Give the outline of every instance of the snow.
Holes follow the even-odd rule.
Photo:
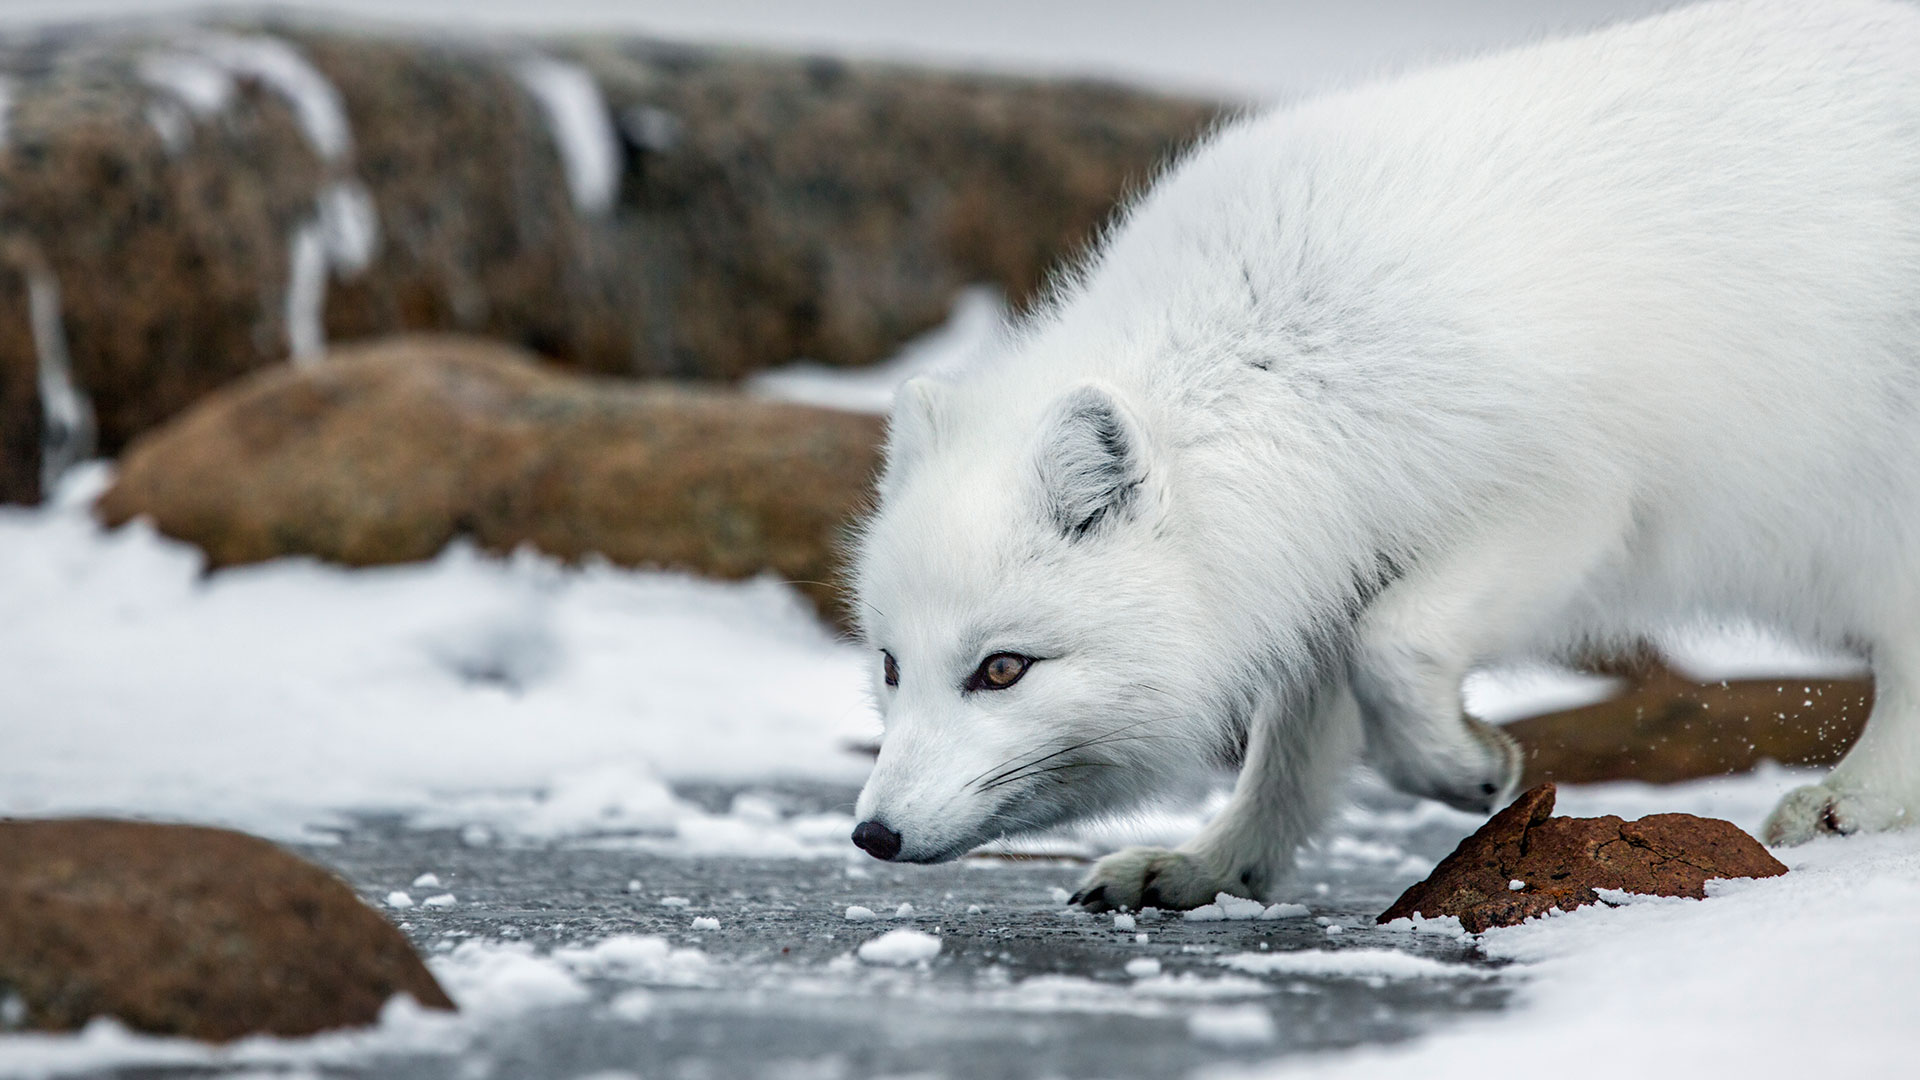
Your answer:
[[[137,523],[109,534],[86,517],[86,493],[104,484],[102,471],[77,472],[49,507],[0,509],[0,654],[8,657],[8,752],[0,757],[0,815],[118,814],[229,825],[281,838],[317,838],[344,813],[396,813],[421,824],[465,829],[471,840],[643,834],[656,851],[722,855],[746,850],[845,857],[848,815],[806,815],[770,822],[707,813],[672,796],[668,780],[807,779],[857,784],[869,763],[843,747],[874,735],[864,652],[836,642],[787,587],[768,581],[726,584],[592,565],[570,570],[531,553],[496,559],[458,546],[427,563],[358,572],[295,559],[203,576],[199,554]]]
[[[1195,1011],[1187,1020],[1190,1036],[1201,1041],[1230,1046],[1258,1045],[1275,1041],[1278,1032],[1271,1015],[1266,1009],[1253,1004],[1214,1006]]]
[[[371,195],[363,185],[354,180],[337,180],[324,187],[318,198],[317,220],[329,262],[338,272],[348,275],[358,274],[369,266],[377,250],[379,238],[378,216]]]
[[[341,162],[352,152],[350,127],[339,91],[299,51],[285,41],[270,36],[199,32],[183,40],[182,45],[203,57],[231,76],[256,79],[288,102],[307,141],[321,159],[329,164]],[[199,103],[184,91],[189,81],[207,82],[205,74],[187,74],[177,71],[160,73],[164,84],[197,109]],[[204,85],[193,89],[210,99],[232,91],[217,92]],[[143,69],[142,73],[151,83],[154,75]]]
[[[877,918],[876,914],[872,909],[857,905],[853,905],[846,908],[844,914],[844,919],[848,921],[872,921]]]
[[[888,412],[897,386],[913,376],[938,376],[961,369],[972,359],[997,346],[1011,316],[1001,292],[990,287],[972,287],[957,295],[946,322],[906,344],[890,360],[864,368],[846,369],[803,361],[755,374],[745,382],[748,391],[766,397],[822,407],[874,413]]]
[[[694,948],[673,946],[666,938],[656,935],[616,934],[591,945],[566,947],[554,950],[550,960],[571,974],[587,978],[608,979],[668,986],[700,986],[709,979],[711,961],[705,952]]]
[[[437,908],[453,907],[457,902],[457,898],[452,893],[439,893],[441,894],[430,895],[420,902],[422,907]]]
[[[893,918],[898,919],[908,919],[913,917],[915,912],[913,905],[909,902],[902,902],[895,910],[893,914]]]
[[[1184,913],[1185,920],[1199,922],[1289,918],[1307,914],[1308,910],[1302,905],[1290,903],[1263,904],[1259,901],[1238,897],[1223,892],[1218,894],[1212,903],[1199,906]]]
[[[416,904],[408,892],[396,890],[388,893],[385,899],[385,903],[389,908],[398,909],[406,909],[411,908]]]
[[[205,57],[181,50],[167,50],[140,57],[135,70],[144,83],[176,99],[198,117],[210,117],[224,111],[232,101],[236,91],[234,80],[226,68]]]
[[[1400,951],[1380,948],[1353,948],[1333,950],[1239,953],[1217,958],[1221,965],[1249,974],[1330,977],[1363,979],[1476,978],[1489,977],[1489,971],[1459,964],[1450,964]]]
[[[1596,905],[1482,933],[1479,945],[1491,959],[1512,964],[1500,974],[1518,988],[1514,1009],[1394,1048],[1373,1048],[1259,1068],[1209,1071],[1207,1078],[1420,1076],[1440,1080],[1485,1076],[1488,1061],[1552,1061],[1556,1075],[1599,1078],[1632,1075],[1889,1075],[1914,1052],[1911,1004],[1920,988],[1920,941],[1912,916],[1920,907],[1920,835],[1910,832],[1824,840],[1774,853],[1791,868],[1785,877],[1709,883],[1707,901],[1615,895],[1615,907]],[[1807,775],[1776,769],[1768,773],[1663,788],[1661,810],[1703,813],[1734,806],[1734,822],[1751,831],[1775,798]],[[1643,813],[1645,784],[1563,789],[1562,813]],[[1253,954],[1243,963],[1302,963],[1279,954]],[[1416,958],[1389,953],[1371,960],[1396,967]],[[1312,963],[1350,963],[1351,949]],[[1578,811],[1565,806],[1567,792],[1580,795]]]
[[[620,148],[604,98],[592,76],[580,66],[536,54],[520,60],[514,67],[517,78],[545,113],[549,129],[561,159],[575,207],[585,214],[603,214],[611,208],[617,195],[621,169]]]
[[[869,963],[896,966],[929,961],[941,951],[941,939],[933,934],[907,929],[896,929],[861,944],[856,951],[860,959]]]
[[[469,1021],[489,1022],[534,1009],[582,1005],[592,994],[560,958],[537,955],[532,946],[524,943],[464,942],[445,956],[432,958],[429,965],[436,978]]]
[[[23,262],[27,286],[30,330],[37,356],[37,388],[43,412],[42,457],[42,489],[51,492],[70,469],[93,452],[95,419],[91,401],[74,380],[63,318],[59,281],[36,250]]]
[[[1126,913],[1115,913],[1112,918],[1114,930],[1132,932],[1136,927],[1136,921],[1133,915]]]
[[[412,887],[425,889],[430,888],[437,888],[441,886],[441,881],[437,875],[431,872],[423,872],[411,882]]]
[[[721,925],[717,918],[709,916],[699,916],[692,919],[691,929],[698,931],[718,931]]]
[[[295,363],[306,364],[317,361],[326,348],[324,320],[329,263],[325,229],[318,217],[298,223],[293,227],[288,243],[288,282],[284,298],[284,316],[290,357]]]
[[[1148,957],[1130,959],[1124,966],[1125,974],[1135,978],[1145,978],[1160,975],[1162,968],[1160,962],[1156,959]]]

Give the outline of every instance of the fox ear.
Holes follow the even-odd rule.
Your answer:
[[[910,465],[930,450],[939,438],[944,397],[943,387],[930,377],[920,376],[908,380],[897,388],[888,421],[884,468],[881,481],[883,491],[892,488]]]
[[[1148,447],[1140,424],[1120,398],[1108,387],[1092,382],[1071,390],[1055,402],[1042,426],[1036,463],[1047,517],[1070,541],[1094,533],[1105,524],[1125,517],[1137,510],[1148,471]]]

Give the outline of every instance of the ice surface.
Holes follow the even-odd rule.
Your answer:
[[[898,929],[883,934],[860,945],[857,950],[858,957],[868,963],[888,965],[905,965],[930,960],[941,951],[941,939],[935,935],[916,930]]]
[[[610,209],[618,191],[621,163],[619,144],[604,98],[592,76],[581,66],[538,55],[522,59],[514,68],[516,75],[544,112],[562,162],[574,205],[584,213],[599,214]]]

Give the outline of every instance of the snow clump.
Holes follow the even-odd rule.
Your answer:
[[[859,946],[857,952],[860,959],[872,964],[903,965],[929,961],[941,951],[941,939],[934,935],[914,930],[900,929],[890,931]]]

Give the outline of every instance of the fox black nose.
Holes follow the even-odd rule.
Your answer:
[[[857,825],[852,835],[853,843],[873,856],[882,860],[892,860],[898,855],[902,844],[902,836],[877,821],[869,820]]]

